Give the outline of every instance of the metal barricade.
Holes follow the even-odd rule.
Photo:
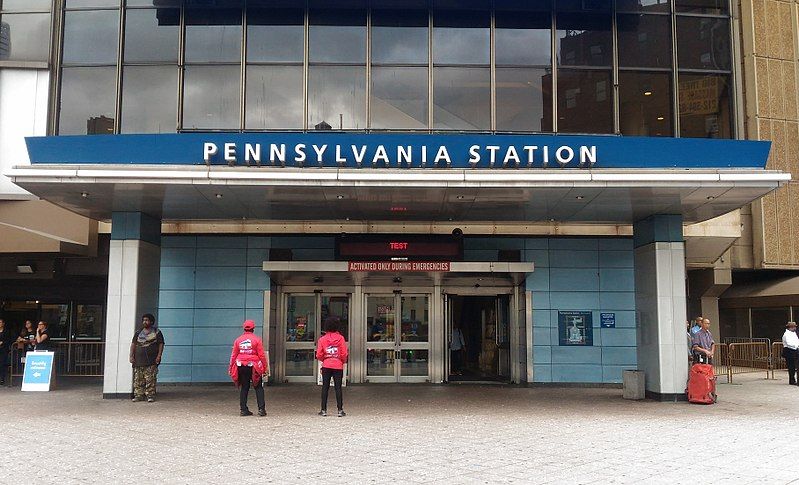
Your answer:
[[[102,377],[104,369],[104,360],[105,342],[57,342],[55,348],[55,367],[56,375],[61,376]],[[11,378],[23,376],[24,364],[20,361],[25,352],[15,348],[11,355]]]
[[[782,342],[775,342],[772,344],[771,351],[772,359],[771,378],[775,380],[775,370],[787,370],[787,363],[784,357],[782,356],[783,346]]]
[[[729,351],[727,343],[720,343],[715,346],[713,361],[714,374],[718,377],[722,375],[726,377],[728,382],[730,381],[728,362],[728,353]]]
[[[739,337],[723,337],[723,342],[728,345],[734,343],[748,343],[763,342],[767,342],[770,346],[772,341],[768,338]]]
[[[742,343],[732,343],[728,345],[728,354],[727,358],[728,370],[728,382],[732,382],[732,376],[738,374],[762,372],[766,372],[766,379],[768,379],[771,365],[771,350],[769,342],[763,341],[758,342]]]

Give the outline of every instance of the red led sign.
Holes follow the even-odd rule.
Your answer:
[[[409,261],[457,261],[462,260],[462,239],[449,236],[433,235],[405,235],[400,238],[396,236],[366,235],[345,235],[337,237],[336,244],[336,256],[338,260],[349,261],[378,261],[382,260]]]

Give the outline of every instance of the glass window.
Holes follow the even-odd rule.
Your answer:
[[[309,62],[352,63],[366,63],[366,12],[359,10],[311,10],[309,14]]]
[[[318,124],[322,130],[329,125],[326,129],[364,129],[366,125],[365,89],[366,85],[365,68],[357,67],[310,66],[308,77],[308,129],[314,129]]]
[[[176,120],[178,81],[178,68],[174,66],[159,66],[131,67],[124,67],[122,90],[121,133],[162,133],[175,132],[177,125]]]
[[[239,91],[240,69],[236,66],[186,66],[184,77],[183,127],[189,129],[230,129],[239,127]]]
[[[770,308],[751,308],[752,337],[757,338],[767,338],[779,342],[785,330],[785,325],[790,319],[790,307],[774,307]]]
[[[266,10],[255,9],[248,11],[247,44],[248,48],[247,55],[249,62],[304,62],[304,10],[296,9]]]
[[[686,69],[730,70],[731,66],[730,47],[730,32],[729,21],[725,19],[705,17],[677,17],[677,26],[678,68]]]
[[[616,0],[616,10],[620,12],[639,12],[643,13],[660,12],[666,13],[672,11],[669,7],[669,0]]]
[[[315,349],[288,349],[286,352],[285,375],[290,376],[313,376],[315,371],[316,364]]]
[[[371,54],[373,63],[418,64],[428,64],[428,11],[392,11],[376,10],[372,12],[372,47]]]
[[[339,333],[349,342],[349,297],[345,296],[322,296],[321,301],[321,320],[324,327],[329,317],[330,318],[338,319],[339,323]]]
[[[395,319],[396,315],[395,306],[395,300],[393,296],[370,296],[367,300],[367,316],[366,333],[368,342],[394,342],[396,338],[395,325]]]
[[[400,342],[427,342],[429,335],[429,320],[428,297],[424,296],[401,296],[401,315]]]
[[[62,69],[60,110],[59,117],[59,134],[63,135],[78,134],[113,134],[114,128],[116,85],[116,67],[76,67]]]
[[[611,30],[612,24],[610,15],[575,13],[559,13],[556,20],[557,28],[556,34],[557,40],[557,56],[559,65],[570,66],[611,66],[612,60],[612,35]]]
[[[496,68],[496,129],[502,131],[528,131],[533,132],[552,131],[552,93],[551,88],[552,78],[550,69],[520,68]]]
[[[555,0],[555,4],[558,11],[592,12],[600,12],[602,11],[609,12],[612,5],[612,0]]]
[[[0,18],[0,60],[39,61],[45,62],[49,60],[50,20],[50,13],[34,14],[28,13],[26,14],[3,14]]]
[[[89,305],[77,304],[76,309],[75,336],[79,339],[98,339],[102,338],[103,322],[103,305]]]
[[[2,10],[6,11],[13,10],[38,10],[49,11],[51,10],[52,0],[4,0],[1,2],[2,6]]]
[[[620,72],[619,77],[619,108],[620,130],[623,135],[646,136],[673,136],[671,73]]]
[[[236,62],[240,60],[242,36],[241,22],[242,12],[237,9],[186,9],[185,14],[186,27],[185,40],[185,56],[186,62]]]
[[[125,27],[125,39],[124,58],[125,62],[157,61],[177,62],[178,54],[180,27],[180,11],[176,9],[162,9],[154,10],[130,9],[126,12]]]
[[[670,12],[669,0],[617,0],[617,11],[624,12],[624,11],[648,13],[653,12]]]
[[[729,0],[675,0],[676,12],[685,12],[711,14],[727,14],[729,11]]]
[[[66,8],[91,7],[119,7],[121,2],[118,0],[66,0]]]
[[[117,58],[119,14],[118,10],[104,10],[102,11],[67,11],[65,15],[64,32],[63,63],[108,64],[116,64]]]
[[[126,0],[126,6],[151,6],[156,5],[159,7],[180,7],[184,0]]]
[[[316,338],[316,295],[287,295],[286,326],[287,330],[286,337],[286,342],[314,342]]]
[[[416,67],[374,67],[371,72],[372,78],[371,105],[371,127],[377,129],[426,129],[428,125],[428,68]]]
[[[490,90],[490,71],[486,68],[460,68],[440,67],[434,69],[434,128],[441,130],[490,130],[490,113],[491,109]]]
[[[247,66],[247,74],[245,126],[249,129],[303,129],[303,66]]]
[[[50,338],[57,339],[65,339],[69,337],[69,319],[70,313],[68,304],[41,304],[40,320],[47,323]]]
[[[659,15],[627,15],[618,15],[617,19],[618,37],[618,58],[620,67],[647,67],[668,68],[672,66],[671,17]]]
[[[613,117],[613,96],[611,76],[611,71],[577,70],[567,70],[563,69],[558,72],[557,98],[558,108],[558,131],[569,133],[612,133],[614,128]]]
[[[732,138],[732,125],[730,87],[730,80],[728,75],[701,75],[680,73],[678,78],[679,88],[679,101],[680,133],[682,137],[711,138]]]
[[[483,11],[470,12],[466,11],[435,11],[434,16],[433,43],[433,58],[435,64],[479,64],[486,65],[490,63],[490,13]]]
[[[497,65],[551,65],[551,18],[549,13],[515,12],[497,12],[495,22],[495,61]]]

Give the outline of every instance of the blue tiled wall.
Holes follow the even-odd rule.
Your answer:
[[[227,367],[232,342],[241,332],[241,324],[246,319],[253,319],[260,329],[263,324],[263,292],[269,289],[269,279],[262,269],[262,262],[268,259],[270,237],[224,236],[166,236],[162,238],[159,311],[159,327],[165,335],[166,344],[162,363],[159,370],[159,379],[163,382],[223,382],[228,380]]]
[[[535,262],[535,271],[526,279],[526,288],[532,291],[533,313],[533,336],[534,382],[548,382],[615,383],[621,382],[621,370],[637,368],[636,348],[633,240],[628,238],[601,239],[597,238],[542,238],[524,240],[524,261]],[[558,311],[591,311],[593,319],[593,347],[567,347],[559,345],[558,330]],[[616,317],[616,328],[600,328],[600,312],[614,312]]]
[[[520,250],[523,260],[535,262],[535,271],[527,278],[526,287],[533,292],[533,353],[536,382],[621,382],[621,370],[636,367],[635,310],[632,239],[566,238],[465,238],[464,243],[464,259],[468,261],[497,261],[499,250]],[[159,324],[167,342],[159,376],[161,382],[223,382],[228,380],[227,365],[230,344],[239,333],[243,319],[253,319],[260,328],[263,324],[263,292],[269,289],[269,278],[261,269],[271,247],[292,249],[295,260],[332,260],[334,256],[334,237],[254,236],[164,236],[162,240],[159,313]],[[559,310],[589,310],[593,312],[594,347],[562,347],[558,346],[557,321]],[[616,312],[616,329],[600,329],[599,312]]]

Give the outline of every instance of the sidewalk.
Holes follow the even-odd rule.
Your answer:
[[[761,374],[736,377],[736,384],[718,384],[719,403],[713,406],[622,400],[620,389],[572,388],[527,388],[494,386],[364,385],[345,388],[346,418],[317,417],[319,388],[309,385],[272,386],[266,389],[268,417],[238,417],[237,392],[233,386],[159,386],[159,401],[153,404],[101,399],[99,384],[70,385],[52,393],[21,393],[17,388],[0,388],[3,457],[0,461],[0,483],[82,483],[107,482],[226,483],[258,480],[269,483],[504,483],[799,483],[799,466],[785,452],[796,448],[796,436],[783,433],[799,425],[795,405],[799,400],[799,386],[788,386],[784,374],[780,380],[766,381]],[[336,409],[332,391],[329,409]]]

